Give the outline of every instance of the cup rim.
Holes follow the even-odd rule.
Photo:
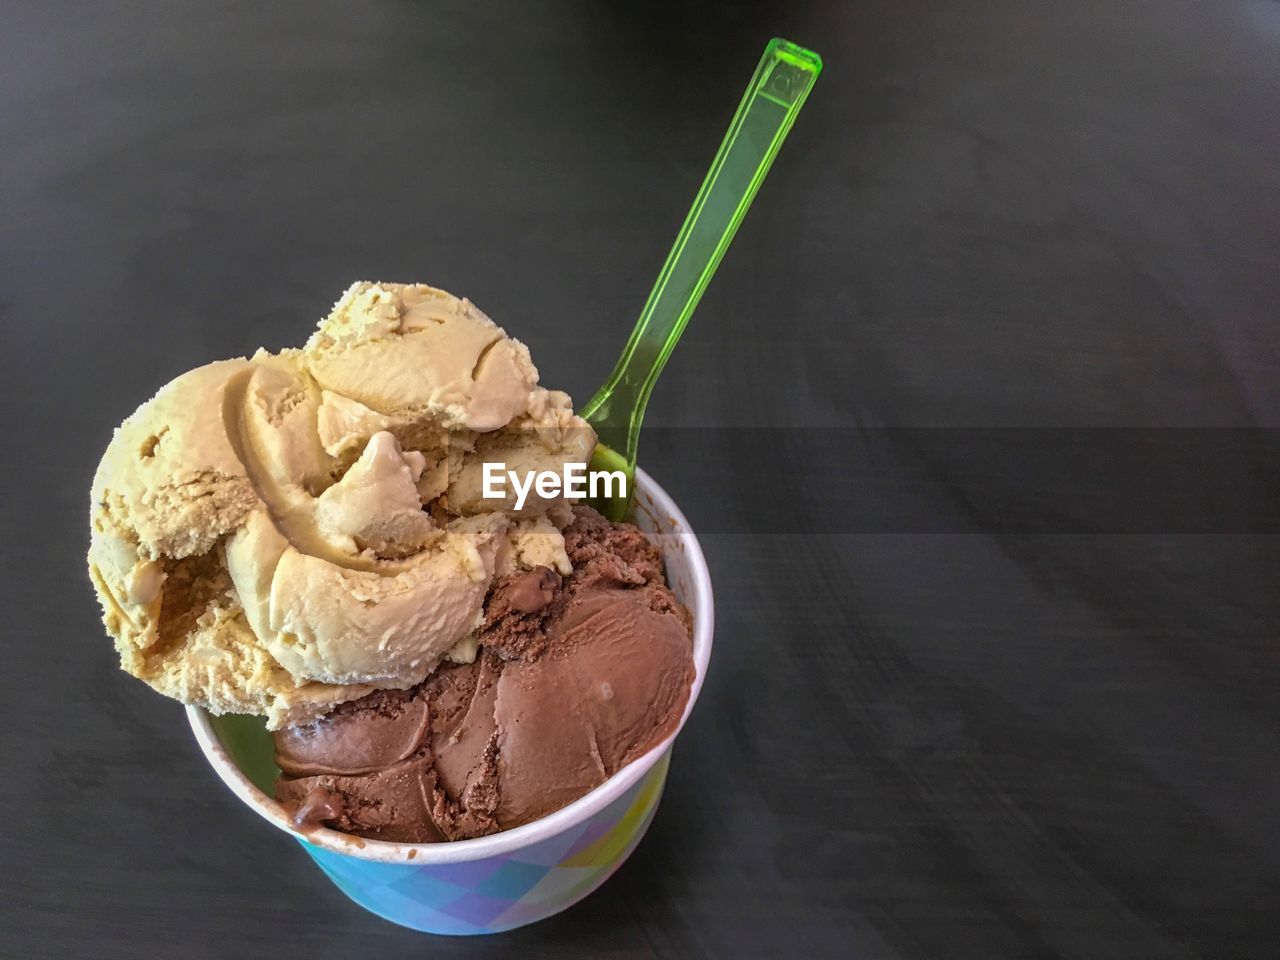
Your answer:
[[[363,860],[421,865],[469,862],[510,853],[551,838],[595,815],[635,786],[667,751],[689,717],[700,692],[709,663],[714,630],[713,596],[709,572],[701,546],[686,517],[668,494],[644,470],[636,469],[637,502],[642,495],[652,506],[652,517],[667,529],[659,531],[660,535],[678,537],[692,574],[691,597],[684,598],[699,610],[692,630],[695,673],[687,703],[676,729],[658,744],[579,799],[538,820],[488,836],[448,842],[402,843],[361,838],[322,827],[299,831],[291,825],[290,818],[280,803],[255,786],[233,761],[212,727],[210,715],[202,707],[188,706],[185,710],[197,743],[221,780],[238,798],[274,826],[315,847]]]

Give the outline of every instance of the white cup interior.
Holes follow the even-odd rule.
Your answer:
[[[503,855],[554,836],[599,812],[637,783],[661,757],[688,718],[702,686],[710,658],[714,627],[714,611],[710,577],[700,545],[683,514],[663,489],[642,470],[637,470],[636,523],[654,538],[662,551],[671,590],[692,613],[695,678],[680,724],[672,735],[583,797],[537,821],[489,836],[452,842],[415,844],[368,840],[324,828],[299,832],[291,825],[289,813],[272,797],[263,792],[242,772],[220,740],[208,713],[199,707],[187,707],[188,718],[198,744],[223,782],[244,802],[273,825],[317,846],[356,858],[383,862],[456,863]]]

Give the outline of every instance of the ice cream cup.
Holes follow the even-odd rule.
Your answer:
[[[585,796],[540,820],[491,836],[448,843],[412,844],[365,840],[322,828],[300,832],[292,827],[289,814],[271,795],[277,774],[271,739],[259,717],[215,716],[191,706],[187,713],[197,741],[214,770],[237,797],[273,825],[294,835],[305,850],[339,888],[360,906],[392,922],[424,932],[460,935],[494,933],[513,929],[559,913],[599,887],[625,860],[645,833],[657,808],[667,773],[675,733]],[[696,676],[679,727],[687,721],[703,682],[711,653],[714,614],[711,584],[703,553],[685,517],[667,494],[644,471],[637,471],[636,522],[656,539],[663,552],[670,588],[693,614]]]

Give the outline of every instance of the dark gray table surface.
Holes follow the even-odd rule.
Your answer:
[[[1276,437],[1280,408],[1280,5],[1270,0],[737,3],[2,3],[0,9],[0,321],[3,325],[3,725],[2,957],[341,957],[1272,957],[1280,955],[1280,566]],[[717,593],[717,651],[701,702],[677,747],[665,799],[647,840],[606,887],[554,921],[490,940],[436,940],[396,928],[350,905],[285,836],[270,829],[213,781],[175,705],[120,674],[83,574],[88,480],[113,425],[174,374],[213,359],[299,343],[345,285],[358,278],[422,280],[465,294],[530,345],[545,380],[584,399],[607,370],[652,281],[765,39],[779,33],[820,50],[828,67],[656,393],[642,459],[702,530]]]

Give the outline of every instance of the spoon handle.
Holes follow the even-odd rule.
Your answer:
[[[735,234],[822,67],[819,55],[781,39],[770,40],[720,147],[611,376],[580,412],[594,427],[613,464],[624,459],[628,475],[634,473],[640,424],[652,389]]]

